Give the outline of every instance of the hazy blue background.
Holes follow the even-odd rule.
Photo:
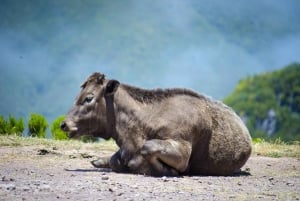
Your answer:
[[[28,117],[30,112],[36,112],[44,115],[51,121],[59,115],[64,114],[71,106],[82,82],[95,70],[106,74],[108,78],[114,78],[126,83],[146,88],[169,87],[186,87],[211,96],[217,99],[222,99],[230,93],[240,79],[250,75],[280,68],[293,62],[300,62],[300,0],[277,1],[273,0],[228,0],[224,1],[212,0],[96,0],[92,1],[70,0],[0,0],[0,92],[1,96],[0,107],[0,115],[12,114],[18,117]]]

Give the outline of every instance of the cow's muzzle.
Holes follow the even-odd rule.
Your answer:
[[[60,124],[60,126],[61,130],[66,131],[68,131],[66,122],[64,121],[63,120]]]
[[[60,127],[63,131],[68,132],[76,132],[78,129],[76,125],[75,125],[73,121],[63,121],[60,123]]]

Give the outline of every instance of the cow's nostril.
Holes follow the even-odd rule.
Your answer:
[[[67,125],[63,120],[60,124],[60,128],[65,131],[66,131],[67,127]]]

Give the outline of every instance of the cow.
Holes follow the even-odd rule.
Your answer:
[[[72,107],[61,124],[61,129],[67,132],[70,138],[77,138],[84,134],[102,138],[106,140],[112,138],[120,149],[110,157],[102,157],[91,162],[97,168],[110,167],[114,172],[141,174],[153,176],[203,175],[231,175],[240,170],[249,158],[252,149],[251,138],[247,128],[239,117],[232,109],[221,102],[187,89],[180,88],[168,89],[144,89],[128,85],[113,79],[107,79],[104,74],[97,72],[89,76],[87,80],[81,85],[81,90]]]

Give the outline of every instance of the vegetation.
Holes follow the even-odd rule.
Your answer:
[[[295,142],[287,143],[278,138],[269,142],[265,141],[264,139],[258,138],[254,138],[253,141],[253,154],[255,155],[259,155],[273,157],[295,157],[300,158],[300,142],[296,141]]]
[[[49,127],[48,123],[46,119],[43,115],[39,114],[32,113],[28,122],[28,135],[31,137],[47,138],[47,128]],[[18,120],[11,115],[10,114],[8,120],[7,120],[2,116],[0,116],[0,135],[11,135],[16,134],[14,135],[22,136],[23,132],[24,132],[25,126],[23,118],[21,118]],[[50,128],[53,140],[67,140],[69,139],[67,133],[61,130],[60,128],[60,124],[64,119],[65,117],[63,114],[54,120]],[[91,136],[87,135],[83,135],[80,137],[80,141],[87,143],[95,142],[99,140],[98,138]]]
[[[274,139],[279,138],[285,141],[300,141],[300,78],[300,64],[294,63],[281,70],[254,76],[241,80],[232,94],[225,98],[224,102],[233,108],[243,119],[246,123],[253,138],[257,138]]]
[[[11,115],[10,114],[8,120],[7,120],[2,116],[0,116],[0,135],[3,134],[7,134],[7,133],[11,134],[15,134],[21,136],[25,128],[24,122],[23,118],[17,119],[15,118]]]
[[[33,137],[37,137],[44,138],[46,137],[46,130],[48,127],[48,123],[45,117],[39,114],[33,113],[31,115],[30,113],[30,118],[28,122],[29,135]]]
[[[56,140],[64,140],[68,139],[68,137],[67,133],[61,130],[60,127],[61,122],[64,120],[65,116],[59,116],[58,118],[54,120],[51,126],[52,139],[53,137]]]

